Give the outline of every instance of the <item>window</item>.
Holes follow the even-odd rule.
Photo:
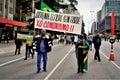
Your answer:
[[[0,3],[0,11],[2,11],[2,3]]]
[[[13,14],[13,8],[10,7],[9,12],[11,14]]]

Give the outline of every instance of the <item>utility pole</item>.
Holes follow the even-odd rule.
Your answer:
[[[34,18],[35,6],[35,2],[36,1],[32,0],[32,18]]]
[[[34,20],[35,16],[34,17],[35,14],[35,2],[36,1],[32,0],[32,17]],[[33,36],[35,36],[35,26],[33,26],[34,28],[34,32]],[[33,20],[33,22],[34,22],[34,21]]]

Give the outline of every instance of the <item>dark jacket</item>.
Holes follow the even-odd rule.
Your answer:
[[[42,52],[40,50],[40,46],[41,40],[44,40],[44,43],[46,52],[50,52],[49,47],[50,49],[48,41],[49,43],[50,39],[43,37],[45,38],[38,38],[37,41],[36,51],[39,53]]]
[[[101,37],[98,35],[96,35],[93,39],[93,43],[96,48],[98,47],[98,49],[101,45]]]
[[[17,47],[20,47],[22,44],[22,40],[20,39],[15,39],[15,43]]]
[[[80,52],[81,56],[83,54],[87,54],[89,49],[89,44],[88,40],[81,40],[79,38],[76,44],[76,55],[77,57]],[[84,48],[78,48],[79,44],[80,46],[84,46]]]

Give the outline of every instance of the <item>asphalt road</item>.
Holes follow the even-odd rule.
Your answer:
[[[117,43],[117,41],[114,45],[114,49],[115,61],[109,61],[110,49],[110,45],[108,42],[104,42],[103,40],[102,45],[100,51],[101,55],[100,53],[101,58],[101,62],[99,62],[94,60],[94,47],[92,51],[89,51],[89,57],[88,70],[87,72],[82,74],[83,73],[77,74],[77,65],[76,61],[74,45],[70,45],[60,44],[61,45],[55,44],[52,51],[53,52],[48,53],[48,57],[47,72],[42,72],[42,71],[38,74],[36,73],[37,69],[36,64],[36,54],[33,60],[30,56],[28,59],[29,60],[24,61],[24,56],[25,50],[23,45],[23,47],[20,55],[14,55],[14,50],[13,50],[9,51],[11,52],[6,51],[6,53],[0,54],[0,80],[16,80],[20,79],[25,80],[46,80],[52,79],[54,80],[59,79],[64,80],[68,79],[74,80],[85,79],[92,79],[90,80],[97,79],[108,79],[110,80],[117,79],[119,80],[120,78],[120,50],[119,52],[120,47],[120,43]],[[14,46],[10,46],[13,47],[14,48]]]

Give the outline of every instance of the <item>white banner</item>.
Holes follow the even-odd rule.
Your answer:
[[[81,34],[82,24],[82,16],[74,15],[65,14],[57,13],[46,12],[38,10],[36,10],[35,15],[35,28],[42,29],[43,28],[48,30],[59,31],[67,33]]]

